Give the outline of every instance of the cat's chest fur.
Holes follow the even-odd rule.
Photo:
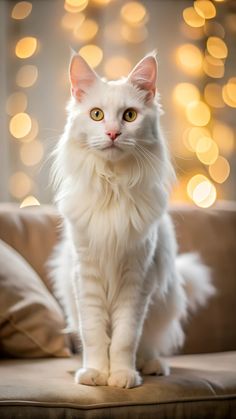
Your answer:
[[[84,187],[82,182],[74,192],[73,197],[68,197],[65,203],[67,215],[75,229],[74,236],[78,246],[82,245],[88,246],[91,251],[93,249],[101,254],[102,250],[110,254],[115,253],[120,253],[121,250],[133,248],[137,245],[138,241],[143,239],[147,235],[151,225],[155,222],[160,215],[163,203],[156,198],[161,196],[155,186],[151,187],[147,187],[147,185],[138,184],[132,187],[124,180],[120,181],[95,174],[88,185]]]

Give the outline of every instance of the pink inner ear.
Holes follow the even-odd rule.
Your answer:
[[[143,60],[139,62],[131,73],[128,78],[132,84],[136,85],[139,88],[143,90],[147,91],[147,93],[146,100],[150,100],[154,97],[156,92],[157,72],[157,64],[156,59],[152,56],[148,56],[143,59]]]
[[[95,73],[89,66],[83,58],[79,55],[74,55],[71,61],[70,66],[70,75],[71,89],[73,96],[80,100],[89,87],[93,84],[97,77]]]

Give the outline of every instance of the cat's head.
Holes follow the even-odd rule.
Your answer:
[[[130,154],[136,153],[157,140],[156,123],[157,114],[156,93],[157,63],[154,55],[149,55],[139,62],[133,70],[127,77],[117,81],[107,81],[101,78],[91,69],[87,63],[81,56],[76,54],[72,58],[70,65],[70,74],[71,90],[73,99],[70,107],[72,126],[72,134],[74,139],[78,140],[78,145],[100,155],[107,160],[119,160]]]

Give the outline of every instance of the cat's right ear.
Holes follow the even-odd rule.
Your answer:
[[[69,72],[71,87],[71,92],[74,97],[80,102],[83,96],[91,85],[97,80],[97,75],[90,67],[84,59],[78,54],[73,54],[70,64]]]

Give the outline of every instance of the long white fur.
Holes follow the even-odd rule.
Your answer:
[[[67,316],[70,327],[76,328],[78,324],[74,300],[77,300],[79,330],[83,346],[83,367],[76,372],[76,382],[89,385],[114,385],[119,387],[136,387],[142,380],[137,368],[144,373],[168,374],[168,367],[158,357],[182,345],[184,338],[180,320],[186,318],[188,309],[204,304],[214,291],[208,270],[202,264],[199,257],[192,255],[177,256],[176,239],[170,217],[167,215],[168,194],[173,172],[164,138],[161,133],[159,124],[159,106],[155,98],[147,99],[145,86],[138,86],[137,74],[144,81],[148,65],[155,66],[154,58],[146,57],[136,68],[136,74],[117,82],[106,82],[90,72],[80,57],[76,57],[78,66],[85,66],[85,72],[88,71],[90,79],[94,79],[80,98],[72,97],[68,108],[68,123],[55,151],[55,161],[53,166],[54,183],[57,190],[56,201],[60,211],[65,218],[64,238],[54,259],[54,281]],[[120,130],[121,134],[117,141],[122,151],[113,149],[103,150],[110,140],[104,131],[110,127]],[[138,117],[134,122],[122,122],[122,114],[125,109],[132,107],[138,110]],[[89,117],[90,108],[100,107],[105,113],[105,122],[96,122]],[[75,298],[71,297],[71,286],[75,288]]]

